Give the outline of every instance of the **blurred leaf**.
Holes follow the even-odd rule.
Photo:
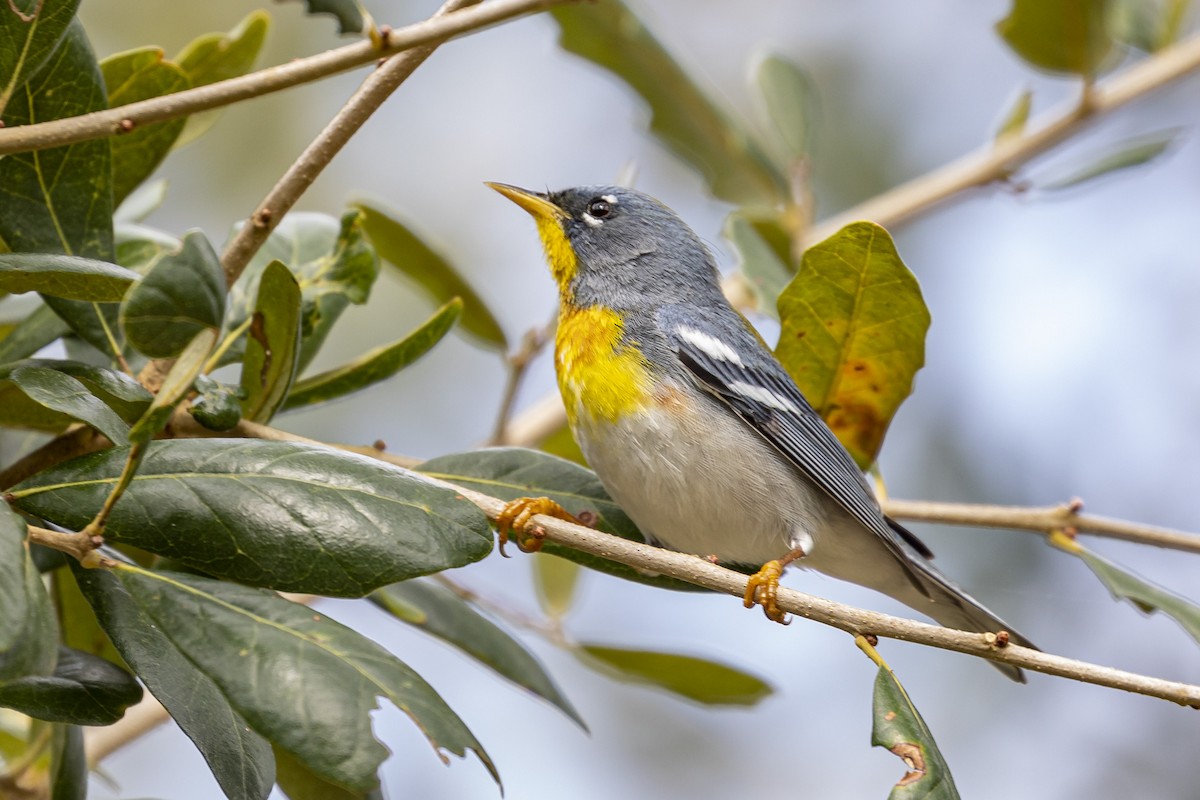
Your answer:
[[[1175,619],[1192,638],[1200,642],[1200,606],[1188,599],[1151,583],[1076,543],[1072,542],[1074,547],[1062,547],[1079,557],[1096,575],[1117,600],[1125,600],[1147,615],[1160,611]]]
[[[156,265],[162,258],[181,251],[183,241],[162,231],[140,224],[127,222],[121,224],[116,228],[117,242],[117,263],[143,275]]]
[[[113,248],[110,139],[97,139],[61,147],[7,155],[0,160],[0,237],[13,252],[59,253],[110,262],[114,260]],[[56,51],[15,93],[5,109],[3,122],[10,127],[76,116],[106,108],[106,96],[102,78],[80,22],[73,20]],[[116,306],[46,297],[47,304],[84,339],[103,352],[113,354],[104,326],[115,327]]]
[[[270,420],[286,398],[296,374],[300,340],[301,291],[296,279],[282,262],[272,261],[265,269],[259,282],[257,297],[244,352],[241,379],[242,398],[241,403],[242,416],[251,421],[264,423]]]
[[[29,78],[46,63],[65,33],[79,6],[79,0],[12,0],[6,13],[0,14],[0,77],[0,114],[3,114],[10,100]]]
[[[722,107],[715,103],[621,0],[556,7],[549,12],[561,26],[560,47],[597,64],[628,84],[650,106],[652,131],[678,156],[700,171],[715,196],[737,205],[772,206],[788,199],[787,181],[774,169],[768,156]]]
[[[226,322],[226,331],[235,330],[250,317],[262,274],[268,264],[275,260],[282,261],[298,280],[303,300],[302,317],[302,341],[298,369],[301,374],[319,350],[332,327],[348,305],[365,303],[379,271],[378,257],[363,232],[361,211],[353,210],[344,214],[340,222],[324,214],[293,212],[284,218],[249,264],[230,295],[230,310]],[[244,347],[244,338],[227,351],[224,363],[240,360]]]
[[[1114,0],[1108,19],[1108,27],[1114,38],[1148,53],[1153,53],[1177,41],[1192,0]]]
[[[111,408],[89,391],[83,383],[67,374],[50,368],[38,366],[23,366],[11,371],[7,377],[32,400],[49,409],[59,412],[93,427],[118,445],[128,444],[129,425]]]
[[[436,345],[451,329],[462,311],[462,302],[456,298],[437,310],[432,317],[402,339],[369,351],[353,361],[335,369],[298,381],[288,395],[282,410],[289,410],[314,405],[346,396],[387,379],[417,360]]]
[[[1074,187],[1086,182],[1113,172],[1142,165],[1161,155],[1174,145],[1182,132],[1178,127],[1112,143],[1100,153],[1094,153],[1080,160],[1086,162],[1081,166],[1072,167],[1059,177],[1039,182],[1038,188],[1044,191],[1055,191]]]
[[[753,706],[773,693],[773,689],[759,678],[729,666],[704,659],[669,653],[606,647],[592,644],[582,644],[577,649],[585,663],[622,681],[656,687],[693,701],[708,705],[726,705]]]
[[[458,648],[508,680],[553,704],[582,727],[586,727],[581,717],[536,659],[518,640],[476,611],[469,603],[447,588],[428,581],[411,580],[387,586],[371,594],[370,599],[377,605],[403,621]]]
[[[50,675],[55,669],[58,632],[49,598],[37,569],[29,555],[25,523],[4,503],[0,503],[0,682],[31,676]]]
[[[306,764],[281,747],[275,746],[274,751],[276,770],[275,779],[283,793],[291,800],[385,800],[379,787],[365,790],[353,790],[331,783],[308,768]]]
[[[891,671],[885,667],[879,667],[874,687],[872,745],[886,748],[905,762],[909,770],[889,795],[889,800],[958,800],[959,796],[949,769],[924,721]]]
[[[15,254],[0,254],[0,289],[13,294],[34,291],[57,297],[92,302],[119,302],[127,290],[139,277],[136,273],[112,263],[90,259],[50,253],[19,253]]]
[[[996,31],[1018,55],[1033,66],[1055,73],[1071,73],[1093,78],[1113,53],[1115,44],[1106,26],[1111,0],[1012,0],[1012,8],[1008,16],[996,24]]]
[[[148,46],[115,54],[104,59],[99,65],[107,88],[109,107],[116,107],[177,92],[190,87],[188,77],[178,65],[165,60],[162,48]],[[113,177],[113,204],[119,204],[159,166],[183,128],[187,118],[181,117],[137,127],[112,139]]]
[[[565,421],[560,427],[541,440],[538,444],[538,449],[548,454],[577,464],[583,467],[588,467],[586,460],[568,425]]]
[[[645,541],[632,522],[608,496],[593,472],[574,463],[537,451],[518,448],[493,448],[443,456],[426,461],[418,467],[420,472],[506,500],[528,497],[548,496],[574,515],[593,515],[597,529],[639,542]],[[704,591],[691,584],[664,576],[648,576],[624,565],[557,545],[545,541],[541,552],[563,557],[599,571],[644,584],[687,591]]]
[[[174,358],[205,328],[220,330],[224,316],[225,280],[219,258],[203,234],[197,230],[185,234],[180,252],[161,257],[128,294],[121,306],[121,325],[131,345],[151,358]]]
[[[773,139],[784,157],[781,166],[785,175],[797,162],[807,159],[812,147],[811,138],[814,122],[817,95],[815,85],[809,76],[800,66],[777,54],[769,54],[758,65],[755,78],[760,93],[763,99]]]
[[[257,440],[196,439],[154,442],[108,521],[106,539],[130,544],[214,576],[281,590],[358,598],[383,585],[477,561],[489,553],[493,542],[485,516],[471,503],[404,470],[377,461],[315,446]],[[113,448],[66,462],[42,472],[9,490],[17,507],[71,529],[81,529],[99,509],[123,469],[127,453],[124,448]]]
[[[252,70],[260,53],[270,26],[270,16],[265,10],[252,11],[229,33],[209,33],[196,38],[172,59],[183,71],[192,87],[199,87],[245,74]],[[174,143],[177,148],[194,141],[213,125],[220,113],[219,109],[188,116],[184,129]]]
[[[241,387],[225,384],[202,375],[198,377],[194,387],[200,393],[192,400],[189,411],[195,420],[208,429],[216,431],[226,431],[234,427],[241,419]]]
[[[5,381],[13,370],[25,367],[43,368],[56,371],[79,381],[94,395],[111,408],[126,422],[132,422],[138,419],[152,401],[153,395],[131,377],[120,372],[79,362],[53,359],[27,359],[0,365],[0,382]]]
[[[269,743],[252,730],[240,713],[231,705],[217,679],[223,673],[244,675],[249,665],[246,658],[237,658],[228,648],[237,646],[215,632],[213,619],[207,616],[203,628],[197,624],[197,615],[216,603],[211,595],[200,595],[191,604],[191,614],[171,616],[172,608],[148,609],[124,584],[141,578],[141,583],[150,584],[153,579],[127,573],[134,568],[87,570],[72,562],[75,578],[121,655],[199,749],[224,793],[232,800],[265,800],[274,781],[274,765]],[[223,656],[225,661],[212,675],[190,658],[190,653],[171,638],[177,636],[195,646],[206,629],[215,636],[205,644],[211,656]],[[178,602],[186,601],[185,588],[181,586],[172,599]],[[255,667],[262,664],[264,656],[256,650]]]
[[[891,418],[911,391],[914,375],[924,362],[924,339],[931,320],[916,280],[900,258],[887,231],[871,222],[854,222],[805,252],[797,276],[779,298],[781,333],[776,353],[803,393],[863,469],[876,459]]]
[[[114,213],[114,222],[118,224],[131,224],[139,222],[159,208],[165,200],[168,184],[165,177],[151,182],[141,184],[126,196]],[[118,230],[118,263],[122,263],[119,258],[120,246],[120,234]]]
[[[539,601],[545,613],[554,618],[561,618],[569,611],[573,603],[580,576],[580,565],[574,562],[540,553],[536,553],[533,563],[535,585]]]
[[[435,748],[461,755],[473,749],[495,778],[494,766],[465,725],[422,678],[377,644],[308,607],[283,599],[277,593],[181,573],[153,572],[122,564],[110,570],[93,570],[77,576],[119,648],[151,688],[150,675],[160,675],[159,648],[190,662],[185,671],[209,679],[231,718],[241,720],[298,759],[319,776],[342,787],[362,791],[378,786],[377,771],[388,752],[372,736],[370,715],[384,696],[413,719]],[[151,627],[162,642],[148,649],[140,631]]]
[[[790,255],[787,251],[787,236],[778,220],[752,220],[743,213],[735,211],[727,217],[723,233],[733,246],[739,258],[739,268],[744,275],[756,298],[756,311],[775,319],[780,318],[777,306],[778,298],[794,276],[790,267]],[[759,230],[768,226],[777,230],[783,237],[783,252],[776,248],[780,239],[769,240]]]
[[[0,364],[18,360],[32,355],[68,333],[71,328],[47,306],[41,305],[16,326],[0,343]]]
[[[396,214],[365,203],[356,204],[363,214],[363,227],[383,260],[396,268],[436,302],[446,303],[457,297],[463,302],[462,329],[473,336],[481,344],[508,350],[508,341],[499,323],[481,296],[477,294],[446,259],[428,245],[399,220]]]
[[[120,719],[128,707],[140,701],[143,693],[139,684],[129,673],[105,659],[77,650],[60,646],[53,676],[30,676],[7,682],[0,681],[0,706],[11,708],[38,719],[80,725],[109,725]]]
[[[356,0],[302,0],[307,8],[307,13],[311,15],[326,14],[333,16],[338,24],[338,33],[343,34],[363,33],[370,22],[371,17],[361,3]]]
[[[1025,88],[1017,95],[1004,115],[998,127],[994,139],[999,141],[1012,136],[1023,134],[1031,112],[1033,93],[1031,89]]]
[[[54,725],[51,744],[50,787],[50,797],[54,800],[85,800],[87,793],[89,770],[84,745],[83,730],[75,725]]]
[[[129,434],[130,442],[141,443],[148,441],[164,427],[171,417],[175,408],[189,393],[195,380],[199,377],[215,345],[217,332],[212,329],[202,329],[175,361],[149,407],[133,426]]]

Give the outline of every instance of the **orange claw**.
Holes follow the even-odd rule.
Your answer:
[[[753,575],[749,578],[744,597],[744,606],[751,609],[756,603],[761,605],[766,616],[773,621],[783,624],[789,624],[785,614],[777,605],[777,594],[779,583],[783,570],[783,564],[778,560],[773,560],[766,563]]]
[[[577,524],[584,524],[556,502],[547,497],[534,498],[522,497],[508,502],[495,519],[498,536],[500,554],[506,557],[505,546],[509,540],[509,532],[516,532],[516,541],[518,548],[524,552],[534,552],[540,549],[543,537],[530,530],[530,524],[533,517],[540,514],[550,516]]]

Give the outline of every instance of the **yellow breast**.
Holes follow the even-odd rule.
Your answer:
[[[572,428],[579,420],[613,422],[652,403],[652,382],[647,363],[634,341],[622,341],[623,325],[620,316],[612,310],[597,307],[577,308],[564,303],[560,311],[556,341],[556,368],[559,386]]]

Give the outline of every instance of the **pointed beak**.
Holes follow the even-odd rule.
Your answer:
[[[546,194],[531,191],[507,184],[492,182],[485,182],[488,186],[516,204],[540,221],[561,220],[569,216],[565,211],[550,201]]]

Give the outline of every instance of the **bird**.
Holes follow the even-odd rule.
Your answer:
[[[489,186],[533,216],[560,299],[554,354],[557,380],[573,435],[604,488],[652,544],[754,571],[746,592],[746,606],[760,605],[771,620],[787,622],[774,597],[784,567],[793,564],[881,592],[949,628],[1006,634],[1009,642],[1033,648],[1033,644],[943,575],[931,562],[932,553],[916,536],[885,515],[861,470],[757,333],[722,293],[716,259],[697,234],[670,208],[645,193],[621,186],[582,186],[542,193],[491,181]],[[534,512],[571,517],[548,498],[524,498],[509,505],[497,523],[501,533],[526,524]],[[1009,664],[990,662],[1013,680],[1024,682],[1023,672]]]

